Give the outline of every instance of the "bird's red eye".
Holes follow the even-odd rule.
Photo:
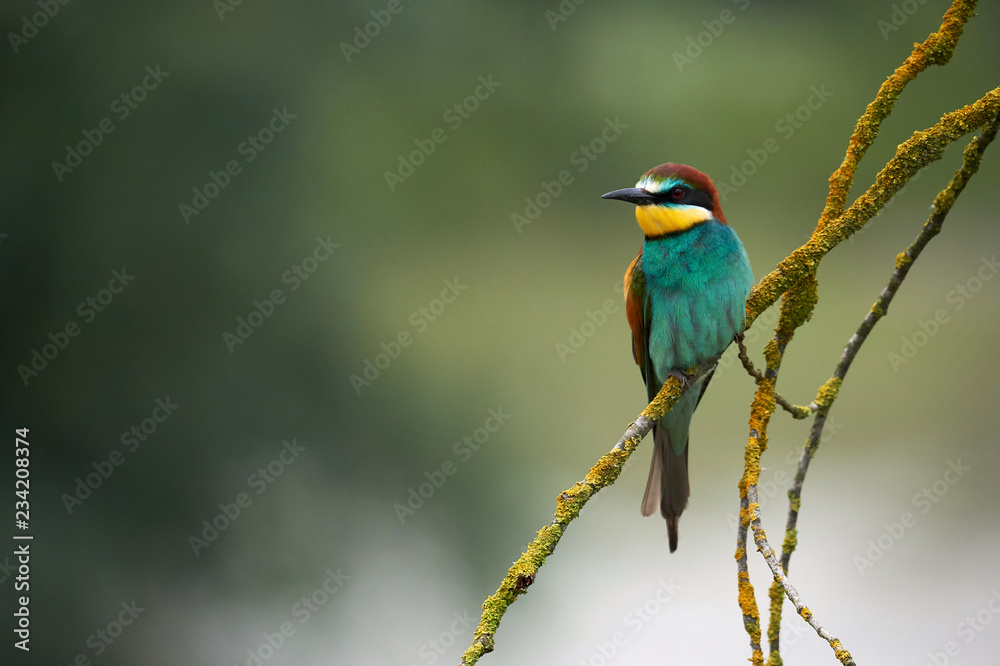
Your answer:
[[[678,199],[684,196],[685,192],[684,188],[680,187],[674,187],[670,192],[670,196],[674,199]]]

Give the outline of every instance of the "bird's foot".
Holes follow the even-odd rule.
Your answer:
[[[675,377],[679,382],[683,390],[689,389],[692,383],[690,376],[684,371],[675,369],[668,371],[668,377]]]

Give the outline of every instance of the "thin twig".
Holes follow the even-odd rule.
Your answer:
[[[815,402],[807,406],[794,405],[779,394],[775,392],[775,398],[776,402],[796,419],[805,419],[819,409]],[[757,369],[749,358],[746,348],[743,342],[743,334],[736,336],[736,340],[738,348],[738,357],[750,376],[758,383],[764,380],[764,375]]]
[[[796,329],[808,320],[816,300],[817,281],[814,274],[805,277],[783,294],[774,336],[765,347],[764,354],[767,367],[760,381],[751,406],[749,439],[746,446],[744,473],[739,485],[741,504],[740,526],[753,527],[754,539],[759,551],[767,544],[759,519],[759,504],[749,499],[757,496],[757,485],[761,469],[760,459],[768,445],[767,427],[776,407],[775,388],[783,354]],[[744,613],[744,626],[750,636],[752,653],[750,661],[756,666],[762,666],[763,654],[760,648],[761,637],[759,613],[745,561],[747,528],[738,533],[737,554],[738,558],[739,600]],[[747,616],[756,621],[747,622]],[[752,524],[756,515],[757,525]],[[801,306],[796,303],[805,303],[806,307]]]
[[[740,518],[738,526],[736,558],[739,595],[738,601],[741,608],[744,627],[750,637],[751,649],[754,656],[762,660],[760,618],[756,604],[754,588],[750,580],[746,546],[748,529],[750,524],[748,511],[749,499],[747,493],[741,493],[740,504]]]
[[[800,616],[815,630],[817,634],[829,643],[833,649],[838,660],[845,666],[856,666],[853,658],[836,637],[818,623],[813,614],[802,601],[796,589],[789,580],[768,543],[761,523],[756,484],[748,488],[747,494],[750,505],[753,509],[751,516],[751,526],[754,532],[755,541],[765,560],[770,568],[776,584],[780,585]]]

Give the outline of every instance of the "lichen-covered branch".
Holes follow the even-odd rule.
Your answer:
[[[858,163],[877,137],[882,121],[890,114],[895,103],[906,85],[930,65],[946,65],[953,54],[966,22],[974,16],[977,0],[956,0],[944,15],[940,29],[933,33],[921,44],[916,45],[912,53],[881,86],[876,96],[857,123],[849,142],[844,161],[830,178],[830,192],[823,212],[817,227],[818,232],[843,211]]]
[[[774,391],[775,379],[766,377],[758,383],[751,408],[750,425],[750,438],[745,450],[745,460],[744,473],[738,485],[740,496],[740,517],[735,556],[737,560],[738,601],[742,613],[745,631],[749,634],[752,654],[750,661],[756,666],[761,666],[764,657],[761,648],[761,631],[759,610],[757,606],[754,588],[750,580],[747,557],[747,531],[751,524],[751,517],[760,510],[756,502],[751,502],[751,488],[755,489],[760,475],[760,456],[766,448],[766,424],[775,408]]]
[[[905,84],[930,64],[944,64],[949,60],[966,21],[974,14],[975,2],[956,0],[944,17],[940,30],[930,36],[884,84],[856,126],[843,164],[831,177],[826,207],[809,241],[784,260],[752,292],[747,303],[748,325],[781,295],[782,303],[774,337],[765,349],[766,368],[751,405],[750,432],[746,447],[744,473],[740,482],[741,520],[737,546],[739,600],[751,645],[753,664],[762,664],[758,610],[746,566],[746,527],[753,527],[755,543],[772,569],[776,585],[771,588],[770,665],[779,666],[778,640],[782,599],[776,587],[779,583],[801,613],[803,609],[772,552],[760,523],[759,508],[755,500],[760,468],[760,458],[766,448],[768,423],[776,405],[775,385],[784,353],[797,328],[809,319],[818,300],[816,270],[826,253],[862,227],[923,167],[940,158],[947,146],[958,138],[985,125],[995,114],[1000,101],[1000,89],[993,90],[974,104],[947,115],[934,127],[914,135],[897,149],[895,157],[880,171],[873,186],[842,213],[858,162],[875,139],[882,121],[887,117]],[[854,663],[850,655],[837,640],[811,620],[820,635],[829,642],[839,660],[845,665]],[[835,392],[840,387],[828,384],[824,388]],[[795,539],[785,539],[789,547]]]
[[[751,517],[751,526],[754,532],[756,542],[775,579],[775,584],[779,584],[802,618],[823,638],[831,645],[839,661],[845,666],[856,666],[852,657],[837,638],[819,624],[811,612],[802,601],[795,587],[791,584],[783,570],[773,550],[768,544],[761,524],[756,486],[748,488],[748,498],[750,507],[754,507]]]
[[[795,419],[805,419],[816,411],[818,407],[815,402],[807,406],[795,405],[776,392],[775,397],[776,402]],[[738,350],[737,355],[744,368],[753,379],[758,383],[763,381],[764,375],[757,369],[749,358],[745,345],[743,343],[743,336],[739,334],[736,338]]]
[[[472,644],[463,657],[463,665],[472,666],[484,654],[493,649],[495,632],[506,609],[533,581],[537,571],[554,549],[566,528],[593,494],[616,480],[622,466],[655,421],[672,408],[683,391],[677,378],[670,378],[653,401],[627,430],[613,450],[601,458],[583,481],[560,495],[557,510],[552,523],[542,528],[519,560],[511,567],[496,593],[483,602],[484,612]],[[865,196],[874,197],[876,203],[871,208],[854,205],[811,247],[812,240],[783,262],[767,277],[777,284],[796,281],[782,277],[782,271],[790,271],[800,278],[807,273],[810,260],[814,267],[822,256],[872,217],[891,195],[884,195],[890,188],[882,184],[882,196],[877,196],[881,180],[887,179],[894,162],[903,162],[906,153],[897,152],[896,158],[880,173],[876,183]],[[766,447],[766,423],[775,409],[774,378],[782,351],[778,343],[772,340],[766,353],[769,359],[768,370],[755,395],[753,417],[758,426],[752,435],[745,458],[746,465],[756,469],[748,479],[755,486],[759,475],[760,455]],[[946,116],[934,128],[916,135],[899,149],[903,151],[911,142],[923,157],[932,154],[922,149],[927,145],[941,145],[936,160],[946,144],[941,137],[960,132],[955,138],[975,129],[972,125],[986,112],[1000,108],[1000,89],[992,92],[978,102]],[[748,577],[741,578],[740,597],[745,616],[756,619],[758,652],[760,643],[759,615],[753,596],[753,589]],[[793,311],[791,315],[780,316],[778,326],[785,330],[792,330],[803,323],[802,311]],[[712,366],[702,366],[688,376],[694,381],[708,372]],[[759,284],[750,295],[763,293]],[[758,295],[754,303],[762,303],[766,297]],[[741,497],[748,486],[741,482]],[[744,514],[748,519],[752,512],[748,510]],[[841,227],[850,231],[837,232]],[[791,261],[787,268],[781,265]]]
[[[761,457],[767,447],[767,427],[779,401],[775,388],[783,356],[797,329],[810,319],[817,300],[817,269],[825,254],[863,227],[919,170],[940,158],[947,147],[962,136],[988,126],[994,135],[1000,102],[1000,88],[994,89],[972,104],[943,116],[938,123],[903,142],[866,192],[844,210],[858,163],[875,139],[883,120],[888,116],[905,85],[930,64],[947,64],[967,20],[974,15],[975,0],[955,0],[946,14],[939,30],[928,37],[883,85],[858,122],[850,141],[844,161],[832,176],[826,206],[809,240],[783,260],[753,288],[746,302],[746,328],[780,297],[782,304],[774,336],[765,349],[766,368],[762,374],[753,372],[757,384],[750,410],[749,436],[744,455],[744,472],[739,484],[741,507],[737,548],[739,599],[756,666],[763,666],[760,617],[747,566],[747,535],[752,530],[754,542],[770,567],[775,583],[771,588],[770,665],[780,666],[777,637],[784,593],[819,635],[829,642],[839,660],[846,666],[854,664],[851,654],[814,619],[787,578],[787,557],[778,560],[763,531],[757,494]],[[593,495],[616,480],[629,456],[655,422],[671,409],[688,385],[712,370],[714,363],[686,371],[687,383],[671,377],[610,452],[602,457],[581,482],[559,495],[553,521],[544,526],[507,573],[496,593],[486,599],[474,639],[462,660],[463,666],[471,666],[494,647],[494,637],[505,611],[534,581],[540,567],[554,550],[566,528]],[[867,330],[852,337],[834,376],[819,390],[813,403],[802,408],[780,400],[797,418],[816,413],[810,438],[818,442],[829,408],[864,337],[888,306],[888,300],[877,313],[874,307]],[[974,168],[936,199],[937,228]],[[914,244],[896,260],[900,281],[923,246]],[[795,521],[790,522],[782,549],[790,555],[795,545]],[[800,470],[803,479],[811,453],[804,452]],[[980,157],[986,143],[985,135],[976,145]],[[792,500],[797,517],[799,493]]]
[[[984,152],[996,136],[1000,122],[996,115],[979,136],[973,139],[964,151],[962,167],[955,173],[948,186],[938,194],[934,201],[933,212],[912,244],[897,256],[895,268],[879,297],[848,342],[831,378],[820,389],[813,403],[817,408],[817,413],[802,452],[794,480],[788,492],[789,508],[780,560],[782,572],[788,573],[791,556],[797,545],[797,520],[801,503],[801,491],[809,465],[819,445],[828,414],[851,365],[872,329],[885,314],[913,264],[926,246],[939,232],[951,208],[969,180],[978,170]],[[769,593],[772,601],[769,629],[772,657],[769,662],[780,663],[780,658],[772,658],[778,654],[782,595],[783,584],[776,578]]]
[[[932,64],[941,65],[947,64],[953,54],[966,22],[974,16],[977,0],[955,0],[944,16],[940,28],[929,36],[923,44],[916,45],[912,53],[881,86],[875,97],[857,123],[850,139],[844,161],[830,178],[830,190],[824,209],[813,234],[813,238],[843,212],[858,163],[877,136],[882,122],[889,115],[904,87],[922,71]],[[786,284],[783,289],[775,290],[765,304],[747,302],[747,327],[788,288]],[[799,279],[815,274],[815,269],[803,271]],[[905,181],[892,191],[889,197],[905,185]]]
[[[494,650],[494,635],[506,610],[534,581],[538,571],[548,556],[552,554],[570,522],[576,518],[589,499],[601,489],[614,483],[626,461],[655,422],[672,409],[681,395],[695,382],[714,369],[715,361],[685,371],[686,383],[682,383],[677,377],[671,376],[651,402],[627,429],[612,449],[598,460],[583,480],[559,495],[553,520],[538,531],[536,537],[517,561],[511,566],[497,591],[484,601],[482,615],[471,645],[462,658],[462,666],[473,666],[484,654]]]
[[[839,390],[840,386],[862,345],[877,322],[887,314],[888,308],[912,266],[930,240],[938,234],[951,208],[969,180],[978,170],[984,151],[997,135],[1000,118],[996,118],[966,148],[963,155],[963,165],[955,174],[947,187],[938,194],[934,201],[933,212],[912,244],[896,257],[896,266],[880,296],[865,317],[857,330],[848,341],[841,358],[830,379],[820,390],[813,404],[817,406],[817,414],[810,435],[805,444],[797,473],[789,494],[792,505],[789,514],[788,529],[795,530],[798,502],[801,495],[801,488],[809,463],[819,443],[825,421]],[[782,563],[787,571],[791,551],[782,553]]]
[[[781,296],[783,302],[774,337],[765,349],[767,368],[764,373],[765,381],[758,384],[750,414],[750,436],[746,447],[744,477],[740,483],[741,506],[750,504],[747,514],[752,515],[755,507],[745,499],[749,486],[756,485],[759,475],[760,457],[766,447],[766,428],[775,407],[775,385],[783,354],[796,328],[807,321],[816,302],[816,284],[815,273],[822,258],[834,247],[864,226],[919,169],[939,159],[948,145],[963,136],[990,123],[1000,109],[1000,88],[996,88],[976,102],[944,116],[936,125],[913,136],[897,148],[896,154],[876,177],[876,182],[841,215],[821,230],[815,231],[809,241],[786,258],[752,290],[747,302],[747,317],[749,323]],[[742,565],[738,569],[739,597],[744,618],[756,618],[759,614],[755,599],[747,593],[752,587]],[[745,625],[751,637],[752,661],[756,664],[762,663],[758,656],[759,622],[747,621]],[[737,543],[737,560],[745,551],[745,540]]]
[[[760,459],[767,447],[767,426],[775,410],[779,397],[775,389],[783,354],[795,331],[811,316],[812,306],[801,308],[796,303],[816,303],[816,281],[814,276],[807,276],[784,293],[774,336],[767,344],[764,351],[766,369],[759,377],[753,401],[751,405],[749,439],[745,449],[744,473],[739,484],[741,510],[736,552],[737,562],[738,599],[751,646],[751,662],[756,666],[762,666],[761,631],[759,613],[747,563],[747,531],[753,526],[755,542],[764,535],[759,526],[759,506],[756,499],[756,489],[761,468]],[[757,526],[753,525],[753,516],[757,516]]]
[[[939,123],[923,131],[916,132],[905,142],[897,147],[896,154],[877,175],[875,183],[840,216],[820,230],[815,231],[809,240],[783,260],[751,290],[747,303],[747,326],[794,285],[815,273],[822,258],[835,247],[864,226],[906,183],[916,172],[940,158],[947,146],[964,136],[983,127],[995,116],[1000,105],[1000,86],[990,91],[974,103],[943,116]]]

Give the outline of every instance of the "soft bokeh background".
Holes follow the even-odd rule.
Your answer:
[[[892,2],[586,2],[552,28],[557,2],[402,2],[388,24],[348,62],[341,47],[387,3],[235,3],[220,21],[218,3],[68,3],[15,52],[8,36],[3,57],[0,277],[3,281],[4,428],[31,428],[32,652],[12,650],[10,548],[3,557],[5,663],[69,664],[81,653],[95,664],[253,664],[252,650],[272,664],[457,664],[482,603],[554,508],[556,495],[581,477],[645,404],[617,285],[642,240],[629,207],[597,198],[666,160],[693,164],[722,182],[771,136],[780,148],[724,201],[727,217],[743,237],[758,278],[808,237],[855,120],[884,79],[938,23],[948,3],[930,0],[895,15]],[[1000,641],[1000,503],[997,398],[1000,279],[995,279],[1000,148],[994,148],[852,368],[805,489],[792,578],[817,616],[865,664],[937,663],[994,664]],[[720,370],[694,421],[691,460],[693,494],[676,555],[668,555],[663,522],[638,515],[649,453],[645,443],[619,482],[592,501],[501,627],[489,664],[740,663],[750,654],[735,598],[734,523],[752,383],[741,370]],[[887,279],[895,255],[915,236],[933,197],[960,163],[956,145],[857,237],[823,261],[820,308],[789,349],[779,389],[798,403],[810,399]],[[858,193],[903,139],[998,85],[1000,7],[983,2],[949,67],[929,70],[908,87],[858,173]],[[808,425],[776,416],[762,484],[766,528],[778,543],[788,503],[783,496]],[[792,618],[784,641],[786,664],[834,663],[828,646]],[[116,128],[60,183],[51,165],[107,116]],[[16,370],[71,320],[81,331],[26,387]],[[277,288],[288,299],[231,354],[222,338]],[[253,502],[197,557],[188,541],[243,491]],[[178,211],[231,159],[243,169],[188,225]],[[89,324],[76,309],[123,267],[136,278]],[[438,127],[447,138],[392,192],[384,176]],[[565,169],[574,179],[532,223],[517,230],[511,218]],[[69,514],[63,497],[116,450],[123,463]],[[120,439],[167,397],[180,407],[133,452]],[[295,117],[251,163],[237,146],[269,122],[276,107]],[[281,276],[312,253],[320,236],[340,245],[295,292]],[[123,120],[111,103],[143,80],[147,65],[170,74]],[[413,339],[369,386],[351,383],[402,332]],[[458,127],[447,110],[476,91],[480,77],[500,83]],[[442,466],[454,472],[411,516],[397,510]],[[610,298],[612,311],[574,354],[557,351]],[[304,450],[268,484],[249,486],[293,438]],[[15,0],[2,6],[4,33],[22,32],[37,3]],[[573,153],[599,137],[608,118],[628,126],[591,162]],[[476,451],[454,445],[486,424],[491,408],[510,416]],[[132,599],[145,610],[108,645],[97,637]],[[806,103],[814,87],[831,95],[790,133],[782,119]],[[331,570],[341,586],[306,616],[299,600],[321,590]],[[675,61],[708,26],[725,28],[689,63]],[[764,609],[768,577],[754,553],[752,574]],[[264,644],[286,622],[295,630],[272,655]],[[448,280],[464,287],[451,304],[435,303]],[[949,318],[927,338],[920,327],[940,310]],[[913,338],[921,345],[903,364],[890,361]],[[949,462],[968,469],[952,484],[943,481]],[[908,511],[915,519],[901,534],[894,526]]]

